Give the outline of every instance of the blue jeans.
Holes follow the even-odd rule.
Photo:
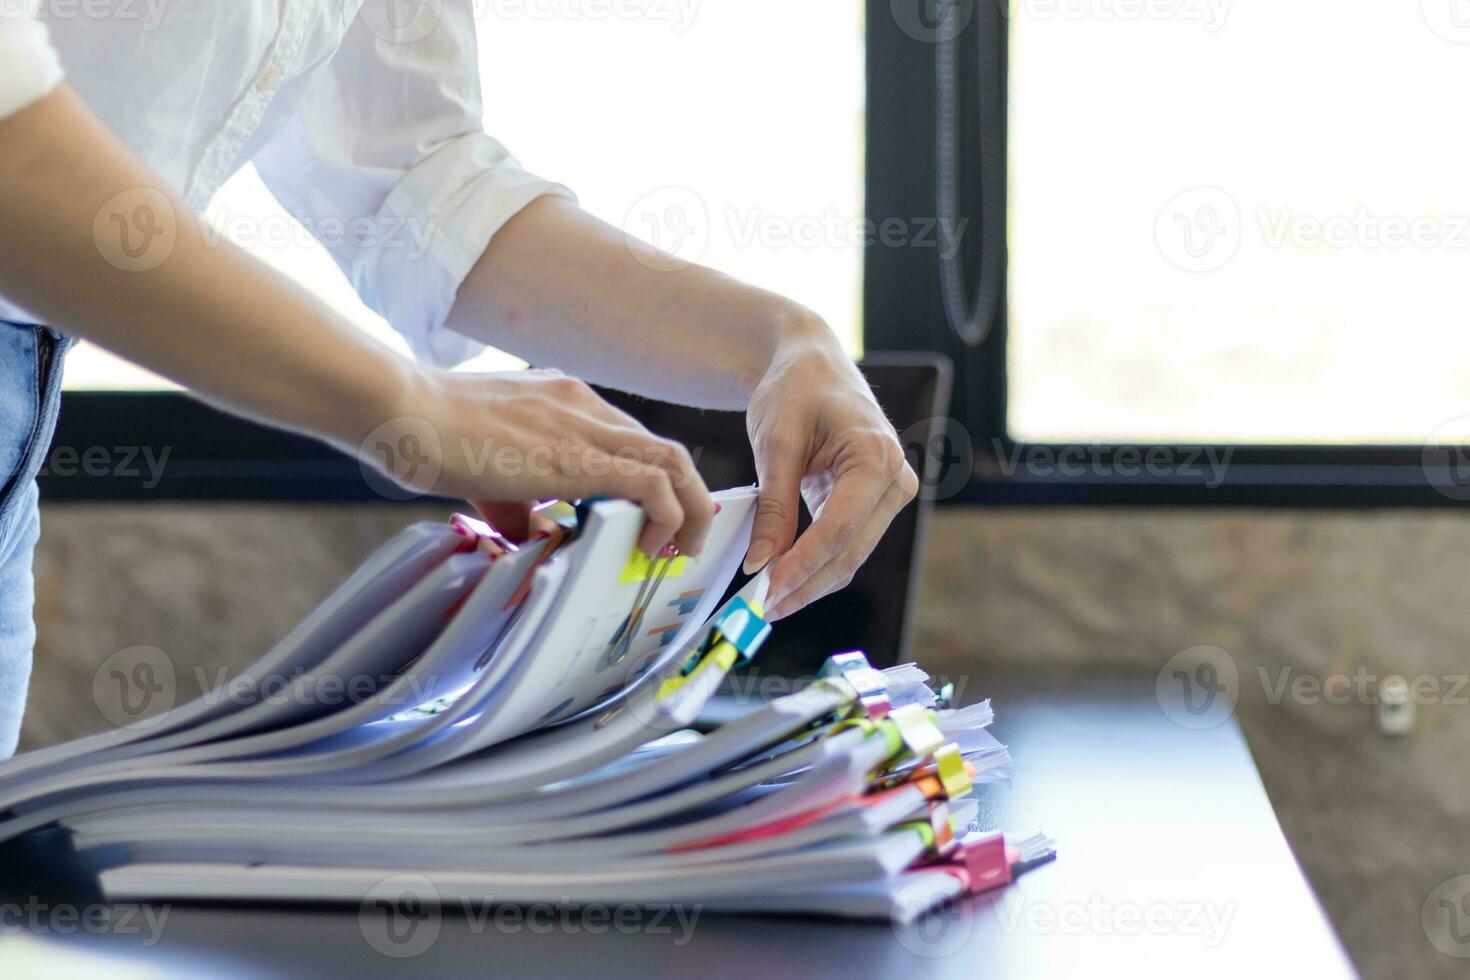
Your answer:
[[[48,329],[0,321],[0,759],[11,757],[16,748],[25,702],[36,635],[33,617],[34,593],[32,559],[40,528],[36,478],[50,445],[59,409],[63,359],[71,341]]]

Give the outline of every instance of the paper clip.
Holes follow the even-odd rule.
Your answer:
[[[827,658],[819,672],[818,677],[840,677],[848,682],[855,690],[858,701],[866,711],[869,717],[876,720],[885,716],[892,710],[886,680],[883,673],[871,667],[865,655],[860,650],[832,655]]]
[[[609,646],[606,657],[608,666],[615,665],[624,659],[631,648],[632,640],[640,626],[643,618],[678,555],[677,549],[670,546],[653,560],[658,567],[656,572],[650,570],[648,577],[643,580],[635,597],[632,608],[622,627]]]

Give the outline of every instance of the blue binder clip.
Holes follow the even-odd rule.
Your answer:
[[[743,599],[737,596],[729,601],[714,623],[714,628],[722,638],[729,642],[740,654],[739,663],[750,661],[771,633],[772,626]]]

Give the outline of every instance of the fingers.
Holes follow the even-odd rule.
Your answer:
[[[802,446],[772,440],[762,441],[755,457],[760,490],[749,549],[742,569],[746,575],[752,574],[765,566],[774,557],[783,554],[791,547],[797,531],[801,480],[805,463],[805,455]]]
[[[557,386],[560,396],[593,424],[585,436],[604,455],[588,462],[591,470],[594,463],[610,463],[611,468],[624,470],[634,478],[634,484],[656,501],[663,501],[663,490],[638,481],[646,476],[646,468],[661,470],[667,477],[667,486],[678,506],[680,517],[670,528],[649,514],[649,524],[640,540],[653,543],[644,551],[656,555],[671,539],[682,554],[697,555],[701,552],[716,511],[715,503],[688,450],[679,443],[653,435],[631,416],[609,404],[583,382],[559,376],[550,376],[547,383]],[[610,486],[592,491],[636,499]],[[664,535],[654,543],[654,536],[660,533]]]
[[[619,491],[619,495],[641,505],[646,513],[645,526],[639,537],[638,545],[645,555],[656,556],[674,539],[685,523],[685,512],[674,491],[671,480],[667,472],[655,466],[648,466],[641,474],[629,477],[626,483]]]
[[[588,450],[590,470],[605,472],[604,476],[589,476],[578,482],[572,495],[579,497],[607,495],[629,500],[641,506],[646,513],[646,522],[638,540],[638,547],[646,556],[656,556],[672,541],[685,522],[686,516],[667,471],[655,465],[634,463],[630,460],[616,461],[599,449]]]
[[[681,553],[696,556],[701,552],[716,512],[715,503],[704,481],[697,471],[692,456],[684,446],[672,441],[652,437],[653,443],[647,452],[652,464],[661,468],[669,475],[674,493],[683,511],[684,520],[674,540]]]
[[[866,562],[896,516],[907,503],[896,480],[884,494],[878,506],[847,549],[819,569],[802,584],[775,604],[771,612],[771,621],[785,618],[826,596],[847,587],[858,569]]]
[[[635,486],[659,499],[665,490],[678,507],[678,518],[672,526],[666,527],[649,512],[649,524],[641,541],[650,540],[651,546],[642,549],[650,555],[656,554],[671,542],[684,554],[698,555],[702,550],[716,511],[714,500],[694,464],[691,454],[680,444],[654,436],[646,431],[621,428],[596,433],[597,447],[603,455],[588,462],[605,463],[608,469],[633,480],[631,484],[611,483],[608,489],[597,491],[644,502],[619,488],[625,485]],[[646,484],[651,474],[659,474],[664,478],[656,488]],[[652,541],[656,531],[664,536]]]
[[[830,495],[817,514],[811,527],[773,567],[771,577],[771,604],[776,618],[787,616],[827,593],[843,586],[871,552],[895,515],[915,497],[918,487],[917,478],[903,460],[902,451],[895,443],[890,449],[885,445],[861,456],[862,461],[847,467],[836,478]]]

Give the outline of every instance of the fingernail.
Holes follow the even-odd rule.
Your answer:
[[[761,569],[769,562],[773,549],[770,543],[766,541],[758,541],[752,545],[743,566],[743,573],[747,575],[753,574]]]

